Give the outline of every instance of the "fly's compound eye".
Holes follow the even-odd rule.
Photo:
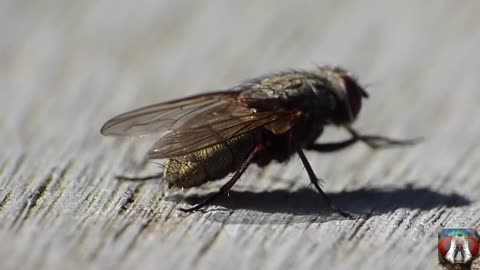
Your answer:
[[[441,239],[438,245],[438,250],[443,257],[445,257],[450,249],[451,248],[451,244],[452,236],[448,236]],[[478,241],[477,243],[477,253],[478,251]]]
[[[472,256],[473,257],[477,256],[479,252],[479,242],[475,238],[470,236],[469,238],[468,236],[468,248]]]
[[[350,108],[349,108],[353,118],[355,118],[358,114],[361,108],[362,104],[362,97],[367,97],[366,93],[362,88],[355,80],[355,79],[350,76],[346,75],[341,76],[341,77],[345,90],[347,94],[348,101]]]

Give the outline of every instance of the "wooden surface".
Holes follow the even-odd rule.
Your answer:
[[[436,254],[436,234],[441,227],[480,227],[479,214],[480,116],[480,32],[478,14],[480,2],[476,1],[273,1],[63,1],[57,0],[35,1],[3,0],[0,4],[0,108],[0,269],[373,269],[438,269]],[[287,164],[273,164],[264,170],[252,167],[229,195],[204,212],[187,215],[175,209],[188,200],[216,190],[222,181],[189,191],[168,190],[164,182],[120,183],[113,178],[115,174],[146,175],[160,170],[155,163],[142,165],[143,155],[155,138],[118,140],[101,136],[98,129],[110,116],[144,105],[205,91],[230,87],[247,78],[287,68],[312,68],[316,64],[336,64],[352,70],[368,88],[371,95],[355,126],[361,131],[403,138],[425,136],[425,143],[411,148],[372,151],[362,144],[332,155],[307,154],[317,174],[325,180],[324,188],[340,207],[359,216],[374,211],[369,219],[343,220],[329,214],[321,200],[310,186],[301,162],[296,156]],[[321,140],[339,140],[348,136],[333,128]]]

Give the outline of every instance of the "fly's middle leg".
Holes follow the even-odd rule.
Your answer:
[[[297,152],[301,159],[308,174],[309,178],[311,182],[317,190],[333,212],[338,214],[344,217],[352,219],[354,218],[353,215],[343,211],[339,209],[323,190],[321,188],[319,184],[319,180],[316,176],[302,149],[301,148],[297,146]]]

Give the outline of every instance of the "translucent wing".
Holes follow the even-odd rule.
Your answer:
[[[198,115],[197,123],[185,123],[185,125],[168,133],[157,142],[149,152],[149,158],[154,159],[160,159],[183,155],[223,142],[229,139],[246,133],[256,128],[284,119],[288,119],[290,115],[267,112],[254,112],[247,108],[238,105],[232,113],[232,107],[214,108],[220,112],[216,111],[207,111],[202,115]]]
[[[240,91],[226,91],[224,92],[215,92],[158,104],[145,107],[119,115],[106,122],[101,130],[102,134],[113,136],[132,136],[148,134],[162,134],[160,140],[154,145],[149,153],[149,159],[160,159],[183,155],[223,142],[229,139],[246,133],[256,128],[277,122],[290,122],[299,115],[294,112],[280,112],[273,110],[264,111],[260,112],[238,99]]]
[[[153,105],[141,108],[116,116],[105,123],[101,129],[102,134],[108,136],[135,136],[149,134],[160,134],[179,126],[187,122],[206,111],[210,111],[216,107],[234,103],[238,92],[226,91],[224,92],[215,92]]]

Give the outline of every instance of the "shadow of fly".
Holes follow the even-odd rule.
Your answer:
[[[352,218],[352,215],[339,209],[324,192],[319,184],[320,180],[315,174],[304,153],[304,149],[321,152],[334,152],[348,147],[357,142],[362,142],[373,148],[381,148],[391,146],[401,146],[413,144],[417,140],[397,140],[375,135],[362,135],[351,127],[361,108],[363,98],[367,98],[368,94],[348,71],[338,67],[323,66],[310,71],[290,71],[272,74],[252,79],[230,89],[202,94],[144,107],[116,116],[105,123],[101,129],[102,134],[108,136],[138,136],[148,134],[157,134],[161,136],[148,153],[148,159],[166,159],[162,174],[145,177],[117,177],[124,180],[145,180],[155,178],[163,178],[171,185],[184,188],[197,187],[209,181],[222,179],[232,172],[233,176],[218,190],[193,207],[180,209],[189,213],[198,210],[217,199],[219,195],[226,193],[234,186],[250,164],[254,163],[262,167],[273,161],[285,162],[295,153],[299,155],[311,182],[332,211],[345,217]],[[316,143],[317,138],[322,134],[324,127],[330,125],[343,127],[352,137],[343,141],[327,143]]]

